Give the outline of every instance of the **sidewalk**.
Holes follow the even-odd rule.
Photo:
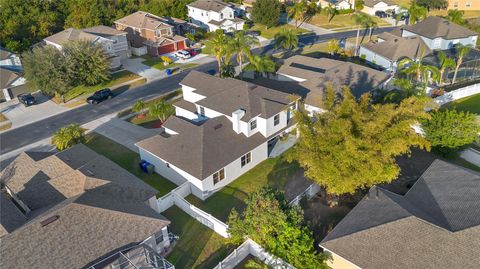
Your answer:
[[[130,58],[122,60],[122,63],[123,67],[129,71],[145,78],[149,81],[166,77],[167,76],[165,71],[161,71],[155,68],[149,66],[142,63],[145,59],[141,57],[136,57],[138,58]]]
[[[314,25],[304,22],[298,27],[300,28],[308,30],[313,32],[317,35],[322,35],[324,34],[333,33],[334,31],[327,29]],[[290,25],[295,26],[295,20],[290,20],[289,23]]]

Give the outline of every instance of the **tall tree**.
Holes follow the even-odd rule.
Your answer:
[[[109,72],[110,64],[103,48],[100,44],[96,44],[89,41],[78,41],[74,42],[70,42],[65,45],[63,50],[69,67],[69,69],[75,79],[73,82],[76,85],[95,85],[107,81],[109,78]]]
[[[363,13],[356,13],[358,14],[353,14],[353,18],[357,27],[357,31],[355,47],[355,55],[359,54],[358,53],[359,43],[360,31],[362,27],[368,27],[369,23],[371,19],[370,18],[367,14]]]
[[[364,1],[362,0],[356,0],[354,6],[355,12],[357,12],[357,13],[362,11],[364,7]]]
[[[257,76],[260,74],[266,74],[273,73],[276,71],[276,67],[275,63],[271,58],[270,56],[266,55],[260,56],[262,55],[251,55],[249,59],[249,64],[245,67],[244,71],[251,71],[255,72],[255,76]]]
[[[282,48],[285,50],[292,50],[298,47],[298,37],[296,33],[291,29],[284,28],[279,32],[275,35],[274,40],[275,48]]]
[[[472,47],[469,45],[458,44],[455,46],[456,56],[456,65],[454,75],[452,80],[452,84],[454,84],[456,81],[456,77],[457,79],[458,72],[463,62],[464,57],[469,53]]]
[[[425,7],[419,6],[415,0],[413,0],[408,10],[409,16],[409,22],[410,24],[414,24],[423,20],[427,17],[428,11]]]
[[[340,42],[336,39],[332,39],[327,42],[327,48],[330,53],[331,54],[333,55],[339,53],[341,51]]]
[[[330,24],[334,17],[339,14],[339,12],[334,5],[330,4],[328,6],[323,8],[324,11],[327,15],[329,25]]]
[[[22,54],[22,61],[24,72],[24,76],[34,89],[38,89],[48,96],[56,95],[61,96],[67,92],[71,87],[72,81],[67,62],[63,54],[58,50],[52,46],[47,46],[43,47],[35,48],[31,51],[26,52]]]
[[[367,21],[366,24],[369,30],[369,41],[373,40],[372,39],[372,35],[373,29],[377,28],[378,27],[378,23],[377,22],[374,18],[374,17],[369,16]]]
[[[215,56],[218,65],[219,73],[222,73],[222,66],[228,64],[232,55],[233,51],[232,42],[232,37],[228,36],[221,30],[217,30],[214,34],[212,38],[206,41],[206,45],[207,49],[211,52],[211,54]]]
[[[432,113],[431,118],[422,122],[422,128],[425,134],[425,136],[431,143],[432,147],[445,155],[453,152],[472,142],[478,141],[478,137],[480,132],[480,126],[477,120],[476,115],[469,112],[457,111],[454,109],[449,109],[442,111],[436,111]]]
[[[395,157],[400,155],[409,153],[412,147],[416,147],[429,149],[429,143],[425,138],[415,133],[411,126],[415,124],[420,120],[428,118],[428,113],[424,111],[427,100],[422,98],[410,97],[397,104],[372,104],[370,94],[364,94],[358,102],[347,87],[345,88],[341,98],[336,98],[333,89],[328,87],[324,103],[325,112],[316,114],[314,120],[303,111],[298,111],[296,115],[299,132],[302,134],[294,149],[289,156],[289,160],[297,160],[305,170],[305,175],[320,185],[325,187],[328,193],[337,195],[354,192],[361,188],[367,188],[375,184],[392,182],[399,175],[400,169],[396,163]]]
[[[290,208],[283,194],[273,190],[264,188],[249,195],[246,201],[246,208],[244,212],[239,214],[233,209],[228,219],[229,231],[231,235],[231,241],[236,244],[243,242],[245,237],[249,237],[263,247],[270,253],[284,260],[297,268],[310,269],[325,269],[329,268],[325,263],[327,256],[324,254],[317,253],[314,247],[314,240],[311,232],[303,223],[303,213],[299,207]]]
[[[55,145],[58,150],[64,150],[76,144],[83,143],[85,142],[85,130],[80,125],[76,124],[70,124],[59,129],[53,134],[52,139],[52,144]]]
[[[449,57],[442,51],[441,50],[438,54],[439,64],[439,81],[438,79],[439,85],[442,85],[442,82],[444,74],[447,68],[455,68],[456,64],[454,59]]]
[[[259,23],[264,25],[269,28],[278,25],[280,17],[281,10],[282,4],[277,0],[257,0],[253,3],[252,12],[252,19],[255,23]]]
[[[161,123],[165,122],[168,118],[170,116],[174,114],[175,110],[172,105],[164,101],[159,101],[161,102],[155,102],[149,105],[148,114],[153,117],[155,117],[159,119]]]
[[[447,0],[416,0],[416,2],[418,5],[423,7],[427,9],[428,10],[435,10],[445,9],[448,7],[448,3]]]
[[[464,14],[464,11],[455,9],[450,9],[452,10],[448,10],[448,12],[447,19],[451,22],[462,25],[463,23],[464,25],[465,21],[463,18]]]
[[[233,36],[232,45],[234,53],[236,53],[236,58],[241,70],[243,70],[243,63],[245,58],[247,57],[251,57],[251,50],[253,46],[258,45],[260,44],[257,38],[253,36],[249,35],[246,35],[244,31],[236,31]]]
[[[295,19],[295,24],[297,28],[301,26],[304,22],[307,22],[311,20],[313,16],[320,12],[321,11],[321,7],[314,1],[301,0],[296,2],[291,6],[288,7],[287,10],[289,18],[291,18]]]
[[[429,65],[424,64],[423,61],[424,50],[423,50],[419,59],[413,60],[409,58],[405,58],[399,61],[398,66],[402,73],[409,75],[414,75],[417,83],[422,84],[425,89],[428,85],[428,81],[430,77],[435,81],[438,81],[440,74],[440,72],[437,67]]]
[[[395,103],[399,104],[403,100],[412,96],[417,97],[423,97],[427,94],[423,88],[416,87],[418,86],[414,84],[408,79],[398,79],[398,78],[393,80],[393,84],[397,89],[389,91],[383,97],[383,102],[388,103]]]

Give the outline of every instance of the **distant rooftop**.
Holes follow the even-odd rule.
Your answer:
[[[430,16],[424,20],[413,25],[409,25],[404,27],[405,30],[430,38],[430,39],[439,38],[439,37],[450,40],[451,39],[464,38],[472,36],[477,36],[480,34],[469,29],[449,21],[440,17],[434,16]]]

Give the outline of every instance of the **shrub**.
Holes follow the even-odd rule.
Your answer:
[[[64,150],[71,147],[76,144],[85,142],[85,130],[77,124],[72,124],[66,126],[59,129],[53,134],[52,139],[52,144],[55,145],[58,150]]]
[[[161,56],[161,60],[163,61],[165,65],[168,65],[172,63],[173,61],[170,57],[166,56]]]

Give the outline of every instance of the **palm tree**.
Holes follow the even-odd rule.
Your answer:
[[[218,64],[219,71],[221,74],[221,69],[223,64],[228,64],[233,51],[231,44],[231,38],[224,33],[223,30],[217,30],[212,38],[206,41],[206,46],[209,51],[214,55],[216,59]]]
[[[410,24],[414,24],[421,21],[427,17],[428,11],[426,8],[421,6],[416,3],[416,1],[412,1],[411,5],[408,10],[409,16],[409,22]]]
[[[262,56],[258,55],[253,55],[249,58],[250,62],[245,68],[246,71],[254,71],[256,76],[259,74],[264,74],[273,73],[276,71],[276,67],[275,63],[270,57],[266,55]]]
[[[297,35],[293,30],[284,28],[280,32],[276,34],[274,38],[275,48],[282,48],[286,50],[291,50],[297,48],[298,44],[298,37]]]
[[[425,89],[428,84],[429,75],[434,81],[438,81],[440,75],[440,71],[435,66],[427,65],[422,64],[424,52],[423,50],[421,57],[417,61],[407,58],[402,59],[398,64],[398,68],[403,69],[401,72],[409,75],[415,75],[417,83],[423,83]]]
[[[222,67],[220,75],[223,78],[233,78],[235,75],[235,67],[230,63],[226,64],[223,64]]]
[[[373,17],[369,17],[369,18],[367,22],[369,30],[369,41],[373,40],[372,39],[372,33],[373,29],[374,29],[378,27],[378,25],[377,21],[375,21]]]
[[[341,50],[340,46],[340,42],[336,39],[332,39],[327,42],[327,49],[332,55],[336,54]]]
[[[85,142],[85,131],[80,125],[76,124],[70,124],[59,129],[53,134],[52,139],[52,144],[55,145],[58,150],[63,150],[68,148],[76,144]]]
[[[464,13],[465,12],[460,10],[454,9],[448,11],[447,19],[451,22],[459,24],[462,24],[466,21],[463,19]]]
[[[305,13],[307,8],[307,2],[304,0],[300,1],[298,1],[287,9],[288,17],[291,18],[295,19],[295,25],[298,29],[299,25],[298,22],[301,21],[302,23],[305,17]]]
[[[327,7],[323,8],[324,10],[327,14],[328,20],[329,25],[334,17],[335,16],[339,14],[339,12],[334,5],[330,4]]]
[[[360,30],[362,26],[368,26],[369,21],[371,20],[369,16],[364,13],[356,13],[358,14],[353,14],[353,18],[357,27],[357,31],[355,47],[355,55],[357,55],[358,51],[359,42]]]
[[[149,106],[149,110],[148,112],[151,117],[155,117],[159,119],[161,123],[165,122],[168,118],[170,116],[174,114],[175,110],[172,105],[164,101],[163,101],[153,103]]]
[[[456,80],[458,73],[460,67],[463,62],[463,58],[469,53],[472,47],[469,45],[457,44],[455,47],[456,52],[456,56],[457,60],[456,61],[456,65],[454,75],[452,80],[452,84],[454,84]]]
[[[425,95],[425,91],[419,88],[410,81],[411,80],[405,79],[394,79],[393,81],[393,85],[397,87],[397,89],[390,91],[383,97],[383,101],[389,103],[400,103],[402,100],[412,96],[416,96],[419,97]]]
[[[362,9],[363,11],[364,5],[364,1],[362,0],[356,0],[354,6],[355,12],[357,13],[361,11]]]
[[[246,57],[250,57],[251,53],[251,48],[256,45],[260,44],[257,38],[253,36],[249,35],[246,35],[244,31],[236,31],[234,34],[232,42],[233,46],[233,51],[237,54],[236,58],[241,70],[243,70],[243,61]]]
[[[456,64],[454,59],[447,56],[446,56],[445,52],[441,51],[440,51],[438,55],[440,68],[439,71],[440,71],[439,80],[439,85],[443,84],[442,83],[444,73],[447,68],[455,68],[455,66]]]
[[[136,102],[135,102],[133,106],[132,107],[132,111],[136,113],[140,113],[137,117],[139,117],[141,114],[143,117],[144,113],[141,113],[146,107],[146,105],[144,101],[140,100]]]

